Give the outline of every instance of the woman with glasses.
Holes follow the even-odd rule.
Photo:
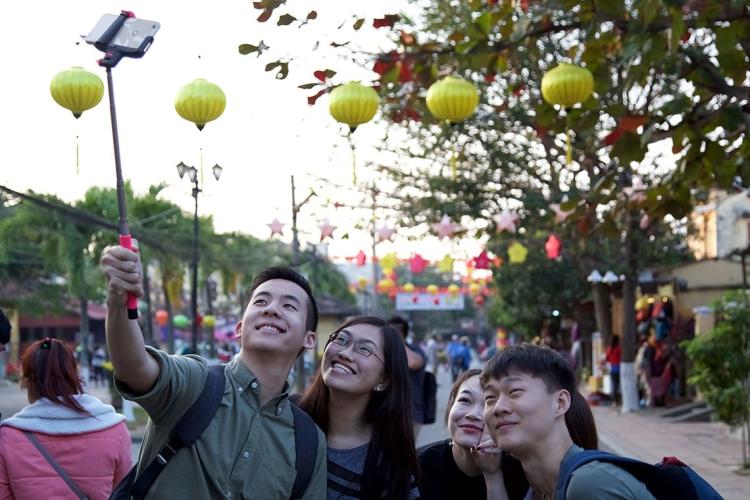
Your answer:
[[[346,321],[331,334],[326,345],[320,369],[298,403],[315,421],[326,435],[328,446],[328,499],[368,499],[385,498],[403,500],[420,497],[415,480],[417,466],[411,412],[407,358],[401,338],[385,321],[375,317],[361,316]]]
[[[61,499],[77,498],[106,499],[131,467],[131,439],[123,417],[98,399],[83,392],[74,353],[69,346],[57,339],[47,338],[34,343],[23,352],[21,388],[26,390],[30,404],[0,425],[0,499],[34,499],[38,498]]]

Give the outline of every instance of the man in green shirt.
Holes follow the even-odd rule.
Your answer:
[[[318,311],[307,280],[293,269],[276,267],[263,270],[253,282],[242,320],[235,327],[241,342],[241,351],[226,367],[224,392],[220,406],[211,422],[195,444],[178,452],[152,485],[146,498],[289,499],[296,474],[295,467],[294,423],[288,395],[287,377],[299,353],[315,346]],[[170,431],[200,394],[208,373],[206,362],[197,355],[176,356],[145,346],[137,321],[128,319],[125,304],[127,294],[143,295],[142,280],[143,270],[137,254],[122,247],[113,247],[106,250],[101,260],[102,268],[107,280],[107,304],[106,335],[117,386],[125,397],[139,403],[149,415],[150,419],[140,456],[138,473],[155,458],[158,450],[168,442]],[[315,468],[303,499],[324,498],[326,494],[326,444],[323,434],[318,429],[318,445]]]

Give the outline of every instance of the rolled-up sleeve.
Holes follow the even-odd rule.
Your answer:
[[[177,419],[184,414],[200,394],[207,376],[207,366],[203,358],[191,356],[170,355],[162,351],[146,346],[147,352],[158,361],[160,369],[159,376],[153,388],[144,394],[133,394],[126,385],[115,378],[115,386],[119,393],[125,398],[139,404],[146,412],[155,424],[167,423],[171,425],[175,424]]]

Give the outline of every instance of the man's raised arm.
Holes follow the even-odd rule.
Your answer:
[[[142,333],[137,321],[128,319],[125,305],[128,292],[139,297],[143,295],[142,281],[143,271],[138,254],[122,247],[110,247],[105,250],[101,259],[101,266],[107,281],[107,300],[106,335],[110,358],[113,365],[116,378],[125,384],[136,394],[143,394],[153,387],[159,375],[159,364],[146,350]]]

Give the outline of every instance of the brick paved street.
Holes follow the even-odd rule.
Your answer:
[[[675,456],[693,468],[715,487],[727,499],[746,499],[750,490],[750,476],[736,474],[731,471],[738,466],[741,460],[741,441],[730,436],[726,425],[719,423],[673,423],[659,417],[663,410],[654,409],[644,410],[637,413],[621,414],[609,407],[592,407],[594,413],[602,447],[619,454],[637,458],[650,463],[657,463],[665,456]]]

